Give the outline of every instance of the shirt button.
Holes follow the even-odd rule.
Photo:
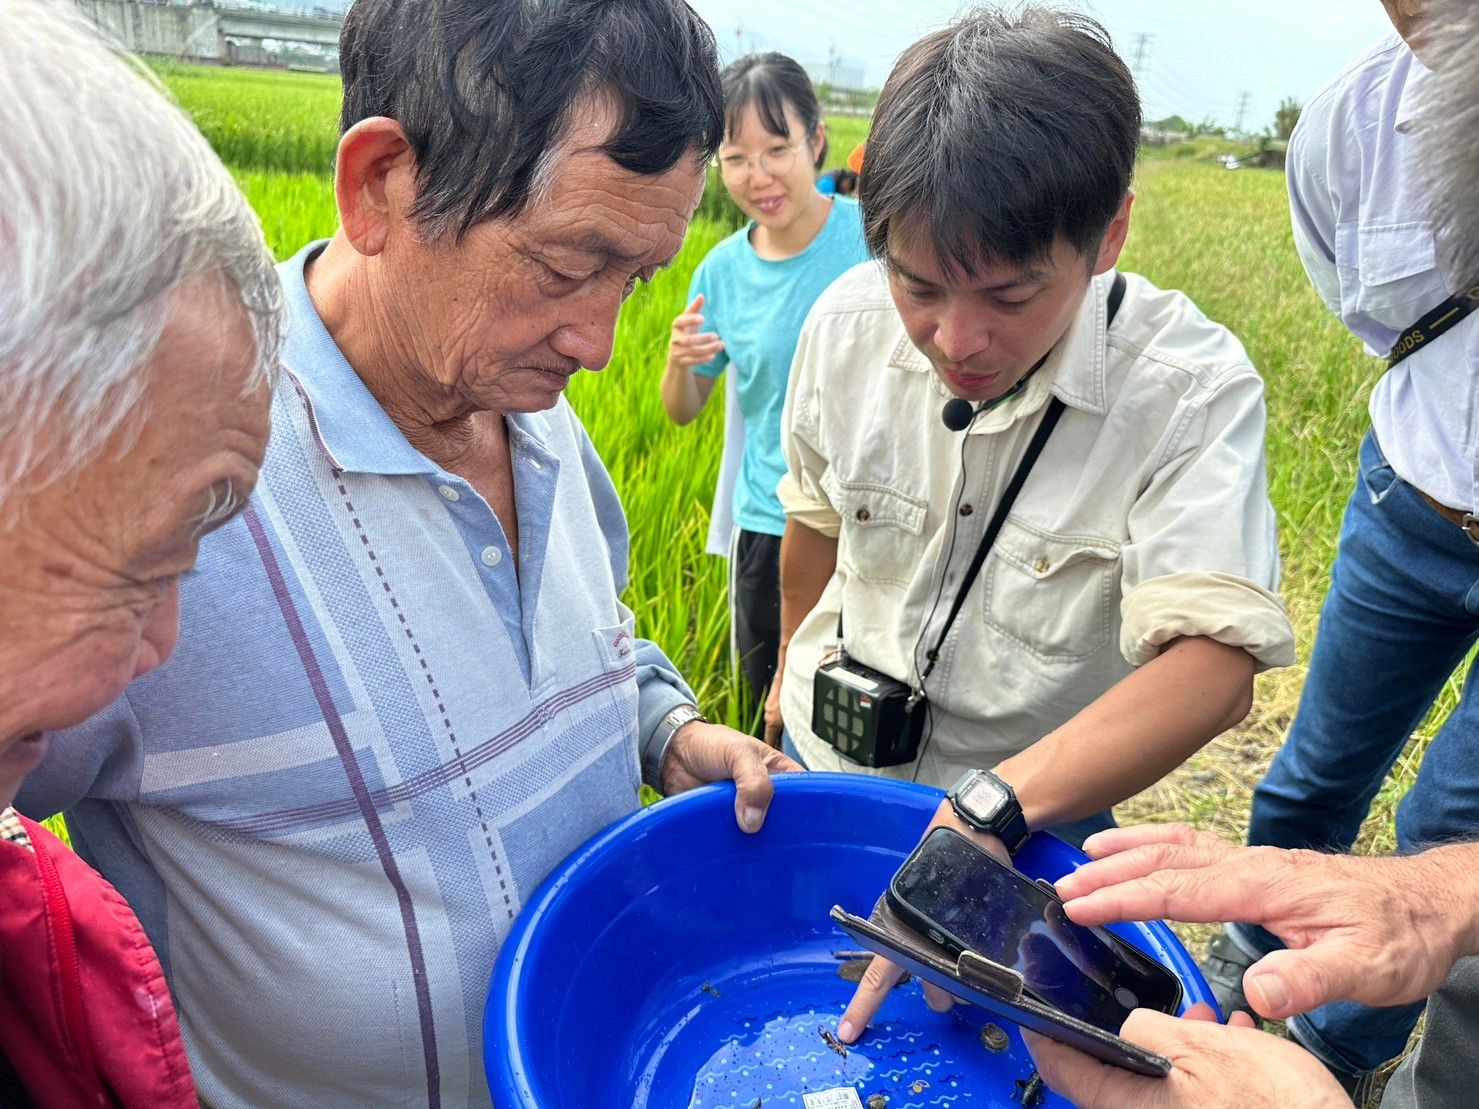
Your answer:
[[[438,487],[439,494],[446,500],[450,502],[455,502],[460,500],[460,495],[458,491],[449,485],[443,484]]]
[[[861,522],[866,522],[870,517],[869,510],[865,507],[860,507],[856,512],[856,519]]]
[[[1044,558],[1037,558],[1033,565],[1035,571],[1039,573],[1044,573],[1048,571],[1050,567],[1049,561]]]
[[[502,554],[500,550],[494,546],[484,547],[481,553],[481,560],[486,566],[495,567],[501,562]]]
[[[970,516],[973,512],[973,506],[968,503],[960,505],[959,514],[962,516]]]

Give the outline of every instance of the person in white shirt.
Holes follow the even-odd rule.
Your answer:
[[[1128,275],[1112,326],[1113,269],[1128,231],[1140,111],[1132,79],[1098,24],[1078,14],[1033,8],[1016,17],[981,9],[906,49],[880,95],[860,182],[865,238],[878,261],[850,270],[821,297],[802,332],[785,409],[787,472],[778,490],[789,517],[782,547],[782,714],[790,740],[811,768],[856,770],[811,725],[816,674],[841,625],[848,658],[918,690],[928,715],[916,759],[881,771],[941,786],[988,767],[1004,800],[988,825],[1014,839],[1026,828],[1051,828],[1073,841],[1112,822],[1107,808],[1154,782],[1249,710],[1255,670],[1293,662],[1292,632],[1278,597],[1275,521],[1265,488],[1263,385],[1238,341],[1182,296]],[[1052,428],[973,581],[967,571],[1034,436]],[[876,959],[838,1033],[854,1040],[898,971]],[[946,802],[936,819],[971,831]]]
[[[1379,379],[1370,399],[1371,428],[1360,448],[1359,474],[1346,513],[1301,700],[1289,733],[1253,798],[1248,843],[1347,852],[1393,763],[1479,636],[1479,525],[1470,514],[1479,510],[1479,315],[1454,315],[1448,331],[1433,331]],[[1387,355],[1411,325],[1479,274],[1446,272],[1438,259],[1455,247],[1452,232],[1435,231],[1428,209],[1433,188],[1414,126],[1432,71],[1425,65],[1427,24],[1414,0],[1383,0],[1398,32],[1351,64],[1306,105],[1289,147],[1288,180],[1295,243],[1310,279],[1326,303],[1373,354]],[[1472,681],[1432,741],[1395,818],[1399,851],[1479,834],[1479,689]],[[1405,1046],[1423,1003],[1390,1008],[1340,1003],[1298,1016],[1287,1025],[1291,1037],[1314,1053],[1353,1091]],[[1283,944],[1266,930],[1241,922],[1213,939],[1203,968],[1226,1010],[1248,1007],[1239,982],[1244,968]],[[1473,142],[1444,119],[1441,146]]]

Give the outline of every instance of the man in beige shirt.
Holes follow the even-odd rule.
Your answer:
[[[943,803],[937,821],[1015,841],[1026,829],[1053,828],[1073,840],[1110,823],[1108,807],[1153,783],[1249,710],[1255,670],[1294,662],[1292,633],[1279,599],[1275,520],[1265,489],[1263,385],[1238,341],[1181,295],[1127,276],[1113,326],[1106,327],[1115,264],[1128,231],[1140,113],[1132,79],[1097,24],[1079,15],[1033,9],[1018,17],[978,11],[907,49],[885,87],[876,110],[861,187],[865,235],[876,261],[848,271],[815,305],[798,346],[784,420],[788,471],[778,488],[789,518],[781,553],[783,677],[769,710],[811,769],[859,770],[812,730],[816,670],[841,633],[848,657],[922,692],[929,711],[916,760],[880,772],[949,787],[964,771],[985,770],[1002,802],[985,813]],[[1062,411],[952,623],[948,619],[974,556],[1033,435],[1054,407]],[[887,965],[878,960],[843,1022],[841,1039],[854,1039],[887,988]]]

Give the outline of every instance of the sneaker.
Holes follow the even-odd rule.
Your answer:
[[[1249,1004],[1243,990],[1243,975],[1257,959],[1244,951],[1225,930],[1217,933],[1209,942],[1206,956],[1199,964],[1199,968],[1212,990],[1224,1021],[1237,1011],[1247,1012],[1256,1021],[1262,1020]]]

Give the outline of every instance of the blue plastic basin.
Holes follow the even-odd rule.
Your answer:
[[[780,776],[765,827],[752,837],[737,830],[732,786],[708,786],[633,814],[583,845],[540,887],[515,923],[495,968],[485,1015],[485,1064],[498,1109],[719,1109],[804,1109],[806,1095],[852,1087],[862,1105],[882,1094],[889,1109],[930,1106],[1019,1106],[1012,1096],[1034,1069],[1015,1027],[1004,1052],[983,1047],[984,1011],[963,1005],[944,1015],[928,1010],[917,982],[896,988],[860,1042],[842,1055],[824,1042],[856,987],[837,972],[855,946],[827,917],[833,903],[865,916],[926,825],[943,794],[936,789],[862,775],[811,773]],[[1188,1003],[1213,1000],[1194,963],[1164,923],[1117,925],[1114,930],[1169,966],[1183,981]],[[1035,835],[1016,857],[1029,875],[1056,879],[1085,857],[1051,836]],[[1050,1093],[1041,1106],[1068,1105]]]

